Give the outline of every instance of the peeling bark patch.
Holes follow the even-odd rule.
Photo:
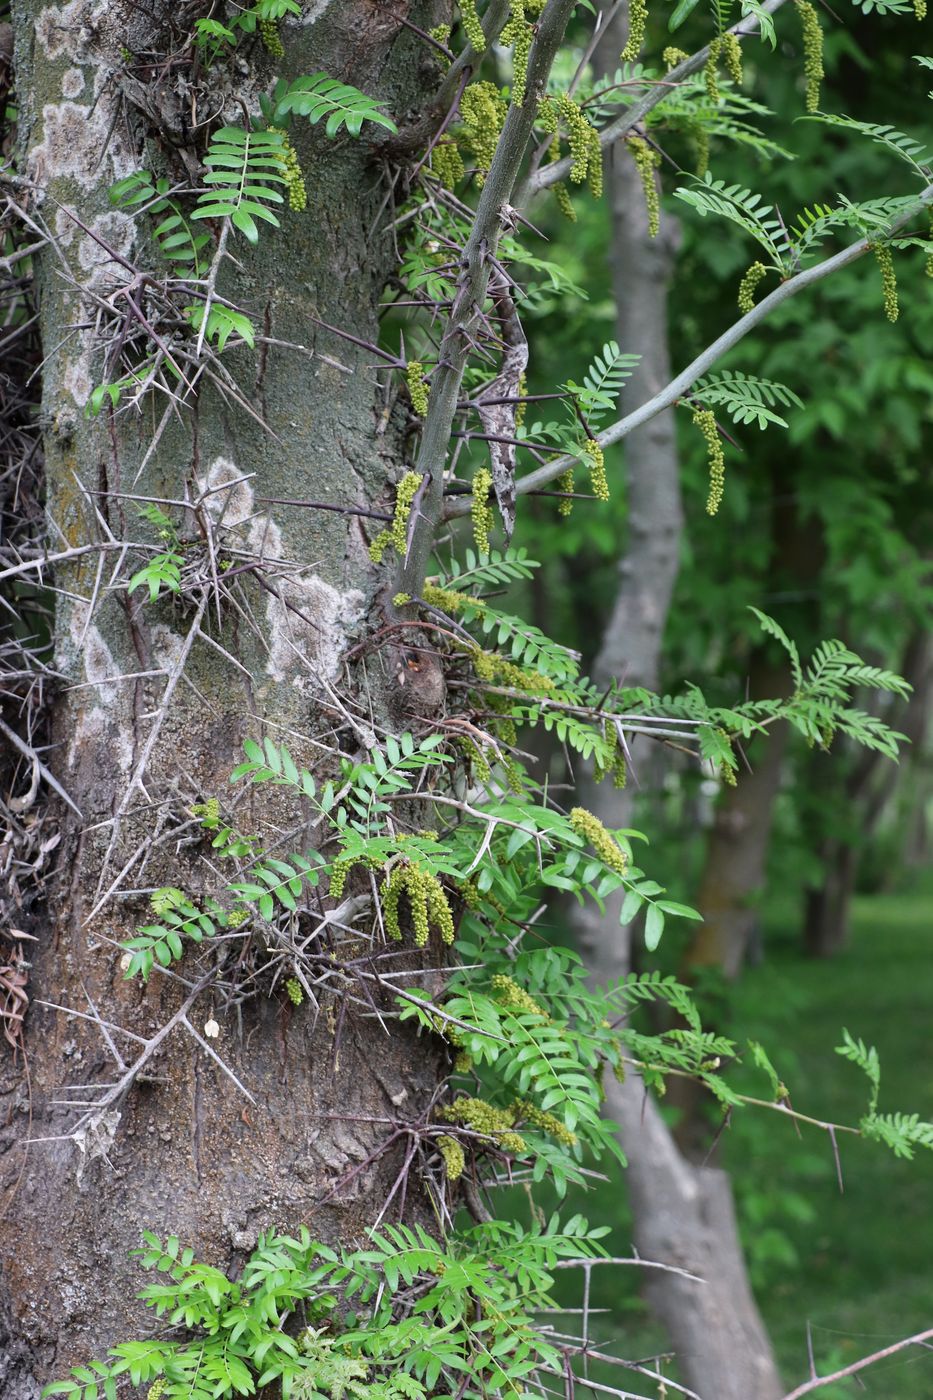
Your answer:
[[[290,680],[301,685],[302,674],[322,674],[331,679],[338,671],[348,629],[362,614],[364,596],[358,589],[342,593],[315,575],[301,579],[289,578],[279,579],[277,585],[278,596],[269,595],[267,606],[270,652],[265,671],[276,681]]]
[[[250,483],[240,480],[246,473],[229,458],[218,456],[213,459],[200,483],[205,508],[215,522],[229,529],[244,524],[253,514],[254,494]]]
[[[77,98],[84,92],[85,78],[83,73],[79,68],[71,67],[63,74],[61,86],[63,98],[73,100]]]
[[[88,605],[84,603],[76,603],[72,610],[69,625],[69,633],[77,655],[83,659],[85,678],[94,685],[95,695],[103,705],[112,706],[117,700],[119,693],[118,680],[120,673],[113,656],[97,626],[87,626]]]
[[[66,56],[77,60],[91,55],[98,32],[110,11],[110,7],[106,0],[69,0],[64,6],[49,6],[41,11],[35,23],[36,40],[52,60]]]
[[[115,211],[96,217],[89,226],[98,239],[84,234],[78,243],[78,260],[81,267],[88,275],[83,281],[85,286],[96,288],[118,270],[122,273],[121,282],[126,280],[125,270],[112,257],[105,244],[124,257],[128,257],[134,243],[136,227],[134,219],[122,213]]]
[[[54,177],[70,176],[86,189],[96,188],[132,171],[137,163],[124,148],[116,130],[111,130],[112,118],[111,105],[100,100],[93,108],[67,100],[59,103],[47,103],[42,108],[43,138],[29,153],[30,176],[42,185]],[[102,169],[105,160],[109,164],[112,174],[106,175]]]
[[[89,357],[83,356],[72,362],[64,369],[62,378],[65,390],[69,393],[77,406],[82,407],[86,405],[94,386],[89,367]]]

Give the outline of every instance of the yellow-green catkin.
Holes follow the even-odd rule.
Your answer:
[[[284,57],[285,51],[280,35],[278,21],[271,19],[259,19],[258,28],[263,45],[271,56],[278,58]]]
[[[697,177],[701,179],[705,176],[709,167],[710,149],[710,134],[708,128],[698,121],[690,127],[690,137],[695,155],[695,172]]]
[[[560,501],[558,507],[558,514],[566,518],[572,513],[574,501],[571,499],[575,485],[573,468],[569,468],[557,478],[556,487],[559,492],[566,493]]]
[[[723,497],[725,465],[724,453],[714,414],[710,409],[696,408],[693,413],[693,422],[699,429],[706,442],[709,471],[709,489],[706,510],[711,516],[717,513]]]
[[[478,174],[478,183],[482,184],[491,164],[505,119],[507,108],[496,85],[488,81],[471,82],[460,97],[459,108],[467,139],[476,159]]]
[[[150,1386],[147,1392],[147,1400],[160,1400],[167,1388],[168,1382],[165,1377],[160,1377]]]
[[[716,37],[710,42],[708,55],[704,68],[705,85],[708,98],[714,105],[718,105],[720,100],[720,94],[718,82],[718,67],[720,52],[722,44],[720,38]]]
[[[449,1181],[455,1182],[462,1176],[465,1166],[465,1156],[462,1147],[457,1140],[449,1135],[445,1134],[437,1137],[437,1146],[444,1163],[445,1173]]]
[[[381,905],[386,931],[393,940],[400,941],[402,936],[398,913],[399,898],[403,892],[407,895],[411,912],[413,940],[417,947],[424,947],[427,943],[431,924],[436,928],[445,944],[452,944],[455,936],[452,913],[445,893],[437,877],[413,861],[396,865],[384,882],[381,891]]]
[[[891,249],[887,244],[874,244],[873,251],[881,272],[884,310],[887,318],[892,323],[897,321],[899,314],[898,293],[896,276]]]
[[[462,1096],[441,1110],[439,1116],[446,1121],[459,1123],[486,1137],[493,1139],[504,1150],[511,1153],[520,1153],[526,1150],[525,1140],[513,1130],[514,1116],[510,1111],[497,1108],[485,1100]]]
[[[594,780],[598,783],[602,782],[607,775],[611,773],[614,787],[620,790],[625,788],[627,781],[627,766],[624,752],[619,743],[618,733],[614,724],[608,723],[605,735],[605,748],[601,757],[594,763]]]
[[[933,278],[933,209],[930,212],[930,237],[928,246],[930,250],[927,254],[925,266],[925,272],[927,276]]]
[[[913,7],[916,19],[922,23],[927,17],[927,0],[913,0]]]
[[[523,988],[510,977],[504,974],[495,974],[490,981],[496,1000],[510,1011],[521,1012],[537,1015],[549,1020],[549,1016],[545,1009]]]
[[[660,154],[642,138],[638,136],[629,136],[626,141],[640,176],[645,198],[648,220],[649,236],[654,237],[658,234],[660,225],[660,200],[655,176],[655,172],[660,164]]]
[[[428,410],[428,387],[424,375],[422,362],[416,360],[409,360],[406,366],[406,379],[413,408],[420,417],[426,417]]]
[[[453,190],[464,177],[465,169],[463,160],[455,141],[450,138],[443,138],[434,147],[431,153],[431,169],[444,188]]]
[[[515,425],[516,429],[521,428],[524,424],[527,407],[525,396],[527,392],[527,374],[523,371],[519,378],[517,390],[519,401],[516,406],[515,413]]]
[[[645,0],[629,0],[629,30],[626,44],[620,56],[620,63],[636,62],[644,40],[648,12]]]
[[[491,472],[486,468],[482,468],[473,476],[471,514],[474,538],[478,554],[489,555],[489,534],[494,522],[493,514],[488,499],[492,481]]]
[[[805,105],[807,113],[816,113],[819,108],[821,83],[824,76],[823,55],[823,32],[816,7],[808,0],[797,0],[797,8],[801,23],[804,55],[804,74],[806,81],[806,92]]]
[[[759,284],[767,274],[768,270],[766,266],[757,260],[748,269],[742,279],[737,298],[739,310],[744,314],[751,312],[755,304],[755,292]]]
[[[570,814],[570,823],[573,830],[579,835],[586,839],[607,866],[616,873],[622,876],[626,874],[628,863],[627,855],[601,821],[592,813],[585,808],[573,808]]]
[[[285,984],[286,991],[290,1001],[293,1005],[297,1006],[301,1005],[304,999],[304,992],[300,982],[297,978],[293,977],[287,980]]]
[[[522,1119],[544,1132],[566,1147],[574,1147],[577,1142],[577,1136],[557,1117],[527,1100],[515,1100],[510,1107],[510,1112],[514,1114],[516,1120]]]
[[[397,487],[396,501],[391,531],[392,542],[400,556],[404,556],[407,545],[408,524],[412,503],[423,478],[422,474],[409,469],[403,476]]]
[[[475,0],[460,0],[460,16],[464,31],[470,44],[477,54],[482,54],[486,48],[486,41],[476,6]]]
[[[567,129],[572,164],[570,174],[571,183],[581,184],[586,180],[592,155],[591,136],[593,129],[585,115],[570,96],[565,93],[559,95],[556,101],[557,110]]]
[[[444,588],[430,583],[424,583],[422,590],[422,598],[425,603],[452,615],[458,614],[466,606],[481,611],[487,606],[485,600],[457,590]]]
[[[583,444],[589,468],[591,485],[593,492],[597,499],[606,502],[610,499],[610,495],[605,466],[603,449],[595,439],[589,439]]]
[[[281,157],[288,196],[289,208],[297,213],[303,211],[307,205],[307,193],[299,158],[286,131],[282,128],[270,127],[270,131],[280,134],[282,141]]]
[[[535,694],[553,691],[556,687],[553,679],[537,672],[525,670],[498,653],[485,651],[478,647],[471,652],[471,661],[475,672],[479,679],[490,684],[501,684],[507,687]],[[499,728],[506,743],[515,743],[514,727],[510,738]]]
[[[446,48],[449,44],[451,33],[451,25],[447,24],[441,24],[434,27],[428,31],[429,35],[436,43],[440,44]]]
[[[690,55],[685,51],[674,46],[668,46],[663,50],[662,59],[668,71],[669,71],[687,59]]]
[[[602,147],[597,129],[590,127],[590,147],[587,171],[587,184],[590,194],[596,199],[600,198],[603,192],[603,160]]]
[[[562,216],[574,224],[578,218],[568,189],[564,181],[554,183],[553,190],[558,209]]]
[[[511,5],[509,18],[500,35],[500,42],[505,46],[513,48],[513,78],[511,94],[512,102],[517,106],[523,106],[526,92],[528,60],[534,36],[534,28],[526,20],[523,0],[511,0]]]
[[[722,36],[721,47],[722,56],[725,68],[732,81],[737,87],[742,85],[743,77],[741,46],[738,36],[732,32],[727,32]]]

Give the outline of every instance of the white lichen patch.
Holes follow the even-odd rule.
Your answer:
[[[240,479],[250,474],[230,459],[222,456],[214,458],[198,481],[204,508],[215,523],[229,529],[245,524],[253,514],[254,504],[254,494],[250,482]]]
[[[29,176],[41,184],[53,178],[70,177],[86,189],[99,188],[132,171],[137,164],[131,152],[126,149],[118,128],[113,126],[111,104],[101,99],[92,107],[65,100],[59,103],[45,103],[42,110],[42,140],[31,148],[28,161]]]
[[[90,356],[85,352],[69,362],[64,368],[62,374],[63,387],[78,407],[83,408],[87,403],[94,387],[94,383],[90,370]]]
[[[83,234],[78,245],[78,261],[86,276],[82,280],[85,286],[96,288],[112,280],[114,274],[120,273],[122,282],[128,278],[125,268],[113,257],[114,253],[128,258],[133,246],[136,229],[135,221],[128,215],[115,211],[96,217],[90,224],[92,235]]]
[[[95,754],[106,754],[107,759],[115,763],[122,774],[129,774],[133,761],[133,747],[129,731],[130,721],[128,716],[107,711],[98,704],[89,709],[79,712],[74,720],[67,756],[68,767],[72,770],[88,748]]]
[[[179,663],[184,645],[184,638],[163,623],[156,623],[150,629],[150,648],[153,660],[158,667],[164,668],[167,673],[173,672]]]
[[[86,59],[99,61],[108,32],[113,26],[114,8],[110,0],[69,0],[64,5],[47,7],[40,11],[35,23],[35,32],[37,43],[51,59],[66,57],[79,61]]]
[[[69,67],[62,76],[61,87],[63,97],[70,100],[77,99],[83,93],[85,86],[85,77],[81,69],[74,67]]]
[[[339,670],[348,630],[361,616],[365,596],[358,589],[341,592],[317,576],[312,574],[299,577],[282,577],[275,582],[278,596],[269,595],[266,608],[269,649],[266,671],[277,682],[289,680],[298,685],[310,683],[317,674],[332,679]]]
[[[85,681],[90,684],[103,706],[112,706],[118,697],[120,670],[98,627],[88,622],[88,604],[82,600],[74,603],[69,620],[69,634],[74,657],[81,662]]]

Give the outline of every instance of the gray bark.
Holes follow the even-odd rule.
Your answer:
[[[621,1083],[607,1082],[607,1111],[620,1125],[620,1137],[628,1162],[625,1177],[634,1218],[635,1245],[643,1257],[680,1266],[704,1280],[695,1284],[677,1275],[652,1271],[646,1289],[651,1305],[669,1332],[684,1381],[705,1400],[777,1400],[782,1391],[767,1337],[747,1280],[726,1173],[690,1165],[681,1155],[652,1098],[635,1074]],[[663,633],[677,576],[683,522],[673,413],[668,410],[626,439],[626,484],[630,534],[619,566],[619,589],[594,670],[599,685],[617,675],[633,685],[657,686]],[[650,240],[641,183],[626,151],[615,150],[606,175],[613,230],[610,262],[617,308],[617,337],[623,350],[637,349],[643,358],[625,390],[622,412],[634,410],[670,379],[667,289],[677,244],[676,226],[665,219],[658,239]],[[594,981],[601,983],[626,975],[630,966],[629,933],[618,927],[619,900],[615,900],[602,918],[593,907],[573,906],[570,915]],[[610,828],[631,825],[632,783],[623,792],[583,782],[578,797]],[[617,35],[610,36],[604,50],[614,67]]]
[[[149,1036],[178,1010],[183,992],[169,976],[125,982],[117,944],[151,919],[145,892],[165,884],[198,894],[216,884],[208,842],[197,840],[190,805],[216,795],[243,831],[264,834],[295,825],[295,804],[227,786],[244,737],[268,733],[325,777],[336,775],[340,746],[356,751],[373,718],[400,717],[392,664],[369,663],[375,709],[346,722],[338,707],[354,703],[342,656],[375,617],[375,573],[356,517],[273,505],[270,497],[384,505],[403,463],[401,433],[366,352],[315,328],[314,317],[375,340],[379,296],[396,251],[386,227],[385,183],[366,143],[294,128],[308,183],[308,210],[268,232],[255,252],[237,237],[222,274],[224,295],[250,310],[267,336],[325,352],[346,366],[268,346],[225,356],[247,402],[273,433],[204,384],[195,404],[171,422],[142,471],[165,401],[152,399],[140,417],[86,419],[83,407],[102,370],[86,323],[88,285],[103,295],[130,278],[81,224],[128,258],[146,260],[136,224],[107,206],[110,181],[151,161],[179,174],[171,142],[139,108],[143,99],[164,116],[173,94],[122,81],[124,47],[138,54],[157,46],[176,6],[72,0],[58,7],[21,0],[15,7],[17,89],[34,214],[53,234],[38,271],[45,364],[43,405],[50,552],[95,547],[57,567],[56,669],[68,679],[54,705],[55,773],[83,815],[62,809],[62,860],[32,968],[27,1043],[32,1083],[6,1056],[0,1163],[1,1316],[19,1341],[3,1363],[5,1394],[16,1399],[145,1326],[138,1269],[127,1257],[143,1228],[177,1235],[222,1269],[249,1253],[261,1227],[305,1224],[322,1239],[357,1242],[374,1216],[399,1163],[379,1161],[323,1206],[321,1199],[373,1150],[384,1130],[367,1119],[416,1113],[436,1086],[438,1064],[404,1032],[387,1036],[377,1020],[348,1014],[337,1028],[277,994],[229,1006],[205,990],[189,1014],[196,1031],[212,1016],[221,1027],[213,1044],[253,1097],[250,1104],[191,1035],[176,1028],[157,1056],[148,1082],[134,1087],[82,1149],[68,1135],[77,1112],[56,1103],[120,1076],[100,1027],[38,1004],[44,999]],[[149,605],[114,582],[114,540],[153,540],[122,493],[193,501],[228,483],[209,498],[222,558],[259,563],[221,622],[197,601]],[[420,43],[387,6],[319,0],[285,28],[288,76],[323,70],[381,98],[398,118],[440,79]],[[273,68],[257,44],[241,91],[265,90]],[[194,512],[187,512],[185,556],[210,572]],[[330,756],[303,737],[330,731]],[[37,1139],[19,1182],[25,1136]],[[287,849],[305,849],[312,837],[300,829]],[[207,633],[241,663],[238,668],[204,639]],[[117,1049],[130,1061],[134,1045],[116,1034]],[[243,119],[232,94],[226,119]],[[171,684],[190,640],[183,678]],[[248,956],[263,961],[258,935]]]

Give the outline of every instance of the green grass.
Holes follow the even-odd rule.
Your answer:
[[[732,1169],[761,1305],[787,1380],[797,1382],[807,1375],[806,1328],[810,1323],[819,1372],[824,1373],[933,1323],[933,1153],[919,1151],[912,1163],[896,1159],[886,1148],[838,1134],[844,1192],[840,1193],[830,1140],[816,1130],[806,1128],[799,1139],[791,1124],[763,1111],[742,1114],[725,1147],[725,1164]],[[861,1072],[833,1052],[843,1027],[878,1048],[882,1067],[880,1111],[914,1111],[933,1119],[933,893],[861,898],[856,907],[851,948],[825,963],[805,960],[786,945],[772,963],[747,975],[735,999],[735,1030],[767,1045],[799,1111],[840,1123],[856,1124],[866,1105],[867,1089]],[[908,1352],[864,1373],[864,1390],[849,1385],[817,1392],[823,1398],[866,1395],[893,1400],[928,1400],[933,1394],[933,1352]]]

